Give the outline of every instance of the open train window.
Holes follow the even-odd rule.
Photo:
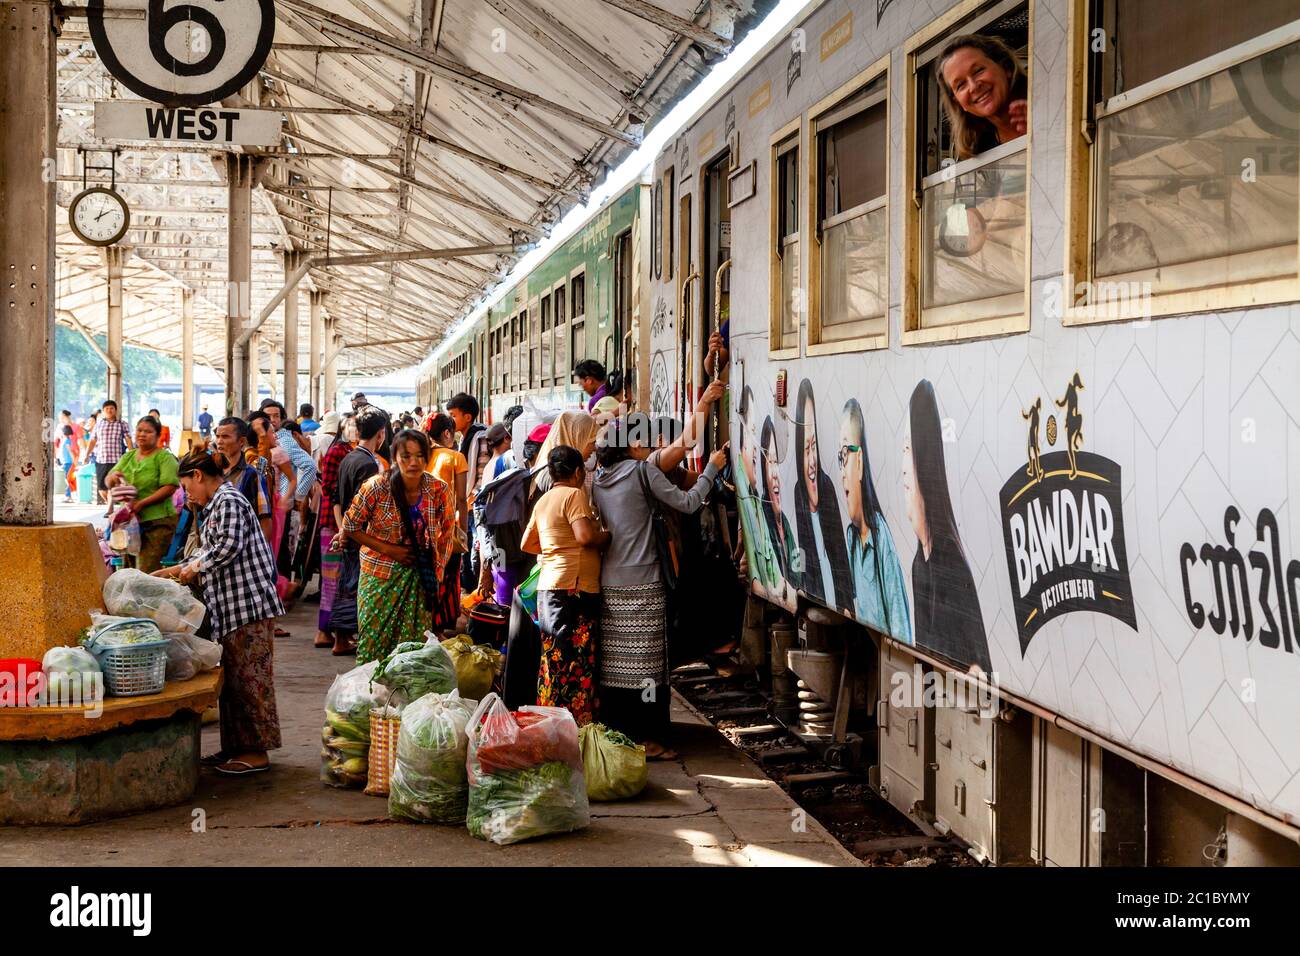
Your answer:
[[[528,331],[528,362],[526,388],[539,388],[542,367],[541,360],[541,337],[538,299],[532,299],[526,314],[526,319]]]
[[[542,297],[540,301],[541,349],[541,386],[550,386],[553,376],[552,362],[553,358],[553,349],[552,344],[553,332],[551,308],[552,304],[550,294]]]
[[[564,385],[569,370],[568,359],[568,336],[566,304],[566,285],[562,283],[555,287],[552,295],[554,315],[553,319],[554,327],[553,382],[556,385]]]
[[[1300,25],[1294,0],[1121,0],[1075,0],[1071,45],[1075,82],[1071,97],[1065,322],[1069,324],[1139,318],[1300,299],[1297,259],[1300,205]]]
[[[797,357],[800,343],[800,326],[804,300],[800,282],[800,200],[801,191],[800,140],[801,120],[796,119],[773,135],[771,143],[771,209],[770,308],[769,351],[774,358]]]
[[[666,282],[673,278],[674,266],[674,167],[669,167],[664,173],[661,180],[662,188],[661,198],[662,206],[661,212],[662,280]]]
[[[578,361],[591,356],[586,355],[585,320],[585,273],[580,273],[571,277],[570,284],[570,304],[572,313],[571,330],[571,345],[568,366],[565,371],[566,379],[571,379],[570,371]]]
[[[889,129],[888,114],[888,57],[883,58],[811,109],[809,140],[815,150],[808,207],[812,241],[809,246],[809,355],[884,347],[888,345],[888,255],[889,237],[888,184]]]
[[[967,0],[909,40],[905,47],[908,124],[905,167],[905,262],[903,342],[920,343],[1025,331],[1029,328],[1028,202],[1030,76],[1033,3],[1025,0]]]

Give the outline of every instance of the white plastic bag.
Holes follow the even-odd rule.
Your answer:
[[[42,670],[46,678],[45,701],[52,706],[66,705],[75,702],[89,702],[101,696],[103,685],[100,666],[96,657],[83,647],[54,647],[46,652],[42,661]]]
[[[468,729],[467,774],[470,785],[466,825],[472,836],[503,845],[549,834],[569,832],[589,826],[590,814],[576,721],[565,707],[527,706],[512,714],[496,693],[486,695],[471,718]]]
[[[171,681],[189,680],[198,674],[212,669],[220,664],[222,649],[220,644],[183,632],[162,635],[169,640],[166,680]]]
[[[112,574],[104,584],[103,595],[106,607],[111,614],[132,617],[146,617],[156,622],[162,632],[196,632],[203,622],[205,611],[204,605],[194,597],[188,588],[170,579],[155,577],[137,569],[123,569]]]
[[[367,780],[370,739],[370,711],[385,706],[389,695],[388,689],[380,684],[372,684],[372,677],[380,662],[374,660],[335,677],[325,699],[325,723],[322,728],[321,780],[332,787],[365,787]]]
[[[465,823],[468,792],[466,769],[467,740],[466,727],[477,701],[463,699],[456,689],[447,694],[429,693],[407,706],[402,713],[395,764],[389,790],[389,813],[391,818],[456,825]]]

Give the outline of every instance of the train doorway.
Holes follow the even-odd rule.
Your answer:
[[[703,307],[696,319],[697,330],[694,360],[698,372],[692,403],[712,378],[707,361],[709,337],[715,329],[721,328],[729,321],[730,273],[732,238],[728,174],[732,167],[731,152],[727,151],[707,166],[703,174],[702,259],[700,300]],[[706,447],[716,447],[729,438],[728,417],[719,410],[712,416],[706,434]]]

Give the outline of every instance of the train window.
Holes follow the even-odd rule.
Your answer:
[[[563,283],[555,287],[552,295],[554,306],[554,336],[553,381],[554,385],[564,385],[568,371],[568,331],[565,324],[567,319],[566,306],[566,289]]]
[[[541,349],[540,384],[544,386],[550,385],[553,377],[553,349],[552,304],[550,294],[540,299]]]
[[[650,212],[651,220],[651,270],[653,278],[660,279],[662,271],[662,237],[663,217],[662,182],[656,181],[652,188],[651,208]]]
[[[570,304],[572,316],[569,359],[565,373],[567,378],[572,378],[569,374],[573,365],[587,357],[585,335],[585,272],[572,277],[570,285]]]
[[[573,277],[571,283],[572,291],[570,299],[572,308],[572,314],[575,319],[585,315],[585,274],[580,274]]]
[[[1219,0],[1092,0],[1073,24],[1072,56],[1086,65],[1072,90],[1067,250],[1066,323],[1108,321],[1300,299],[1300,276],[1297,271],[1298,207],[1300,200],[1300,97],[1300,31],[1294,0],[1255,0],[1247,4]]]
[[[674,232],[674,203],[673,199],[674,181],[674,167],[669,167],[664,173],[661,181],[662,185],[661,235],[662,277],[663,281],[669,281],[673,278]]]
[[[814,190],[807,200],[813,240],[809,247],[809,354],[885,347],[888,342],[888,127],[888,60],[885,56],[814,107],[810,113],[810,140],[815,150]]]
[[[909,344],[1028,330],[1027,186],[1029,170],[1029,63],[1031,44],[1031,7],[1025,0],[968,0],[912,38],[906,45],[908,115],[915,133],[908,140],[904,192],[914,200],[905,207],[905,289],[916,291],[904,295],[903,340]]]
[[[796,119],[773,135],[771,143],[770,296],[769,351],[775,357],[793,357],[798,355],[803,297],[800,285],[800,133],[801,121]]]
[[[526,314],[526,318],[528,330],[528,375],[526,384],[529,389],[539,387],[541,374],[541,338],[539,310],[537,300],[533,300]]]

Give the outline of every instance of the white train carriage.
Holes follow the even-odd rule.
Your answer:
[[[933,3],[819,2],[705,107],[656,160],[640,380],[651,413],[680,415],[705,383],[705,340],[718,323],[729,334],[730,429],[753,593],[791,613],[821,605],[860,625],[848,643],[879,645],[872,672],[878,785],[891,801],[926,825],[955,833],[993,861],[1084,864],[1238,862],[1295,862],[1300,809],[1300,404],[1293,391],[1299,367],[1300,21],[1288,0],[965,0]],[[950,124],[943,110],[939,60],[956,35],[996,37],[1023,65],[1007,81],[1027,105],[1025,136],[983,140]],[[933,709],[914,698],[930,674],[949,675]],[[949,698],[970,687],[994,694],[991,709]]]

